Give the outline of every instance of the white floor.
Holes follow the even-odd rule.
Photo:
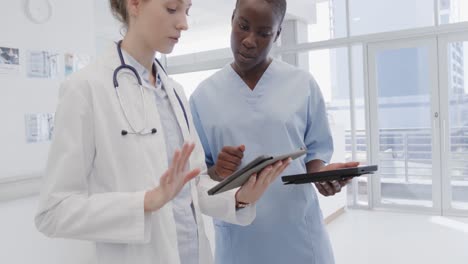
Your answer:
[[[335,254],[336,264],[457,264],[468,264],[468,218],[461,218],[406,214],[358,210],[348,210],[344,214],[328,225],[329,232]]]
[[[347,212],[328,225],[330,236],[335,253],[336,264],[468,264],[468,218],[453,218],[357,210],[347,210]],[[37,209],[37,196],[4,203],[0,203],[0,257],[0,263],[20,264],[24,263],[71,264],[84,264],[93,263],[94,247],[89,242],[47,238],[38,232],[34,226],[34,214]],[[208,233],[212,235],[212,229],[208,228]],[[211,220],[205,223],[211,224]]]

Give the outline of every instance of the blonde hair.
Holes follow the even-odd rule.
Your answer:
[[[127,0],[110,0],[110,6],[112,13],[116,19],[123,23],[126,27],[128,27],[129,21],[129,17],[127,7]]]

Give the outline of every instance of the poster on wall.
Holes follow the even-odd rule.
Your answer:
[[[59,64],[59,53],[53,53],[45,51],[29,51],[27,57],[27,76],[31,78],[56,78],[58,74]]]
[[[31,143],[46,142],[51,140],[52,138],[54,127],[54,113],[36,113],[34,114],[26,114],[25,117],[26,139],[26,143]]]
[[[90,56],[85,55],[81,55],[69,53],[65,53],[64,56],[64,63],[65,65],[64,70],[65,76],[68,76],[74,72],[75,72],[81,69],[89,64],[91,59]]]
[[[5,74],[18,73],[20,69],[19,56],[19,49],[6,47],[0,47],[0,74]]]

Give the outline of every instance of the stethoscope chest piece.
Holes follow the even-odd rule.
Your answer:
[[[155,128],[153,128],[149,131],[143,131],[139,133],[138,134],[142,135],[146,135],[155,134],[157,133],[157,129]],[[122,130],[121,133],[122,136],[125,136],[129,134],[136,134],[136,133],[130,133],[126,130]]]

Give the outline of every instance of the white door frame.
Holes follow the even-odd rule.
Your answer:
[[[450,178],[449,161],[450,151],[448,146],[450,146],[449,115],[449,98],[448,87],[449,81],[447,47],[448,49],[448,44],[455,42],[468,42],[468,31],[461,33],[452,33],[442,34],[438,37],[439,59],[439,71],[440,81],[439,85],[440,89],[440,125],[441,129],[440,140],[442,143],[441,153],[442,183],[442,212],[444,215],[461,216],[468,216],[468,211],[458,209],[454,209],[451,205],[452,197],[451,179]]]
[[[439,107],[438,74],[437,41],[436,37],[419,37],[421,38],[402,39],[391,41],[387,41],[368,43],[367,48],[368,79],[367,90],[367,101],[369,104],[369,111],[370,151],[371,151],[370,160],[372,164],[379,164],[379,152],[380,146],[379,142],[378,111],[378,103],[377,78],[375,58],[377,53],[384,50],[388,50],[417,47],[429,47],[429,70],[431,101],[433,146],[432,149],[433,171],[432,192],[433,208],[427,208],[416,206],[411,206],[389,205],[381,203],[381,195],[380,174],[372,175],[372,207],[379,207],[399,211],[424,212],[438,214],[442,214],[441,197],[441,177],[439,176],[441,171],[440,160],[440,138],[439,134],[440,128],[438,117]]]

